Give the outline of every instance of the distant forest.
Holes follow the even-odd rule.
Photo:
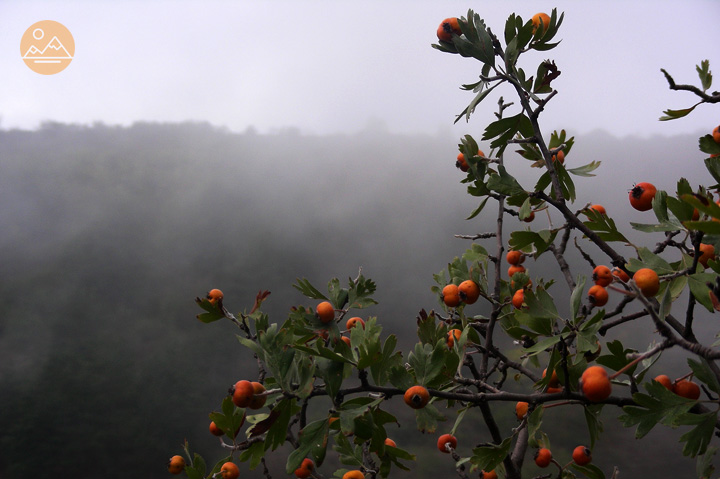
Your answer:
[[[361,270],[378,284],[377,305],[362,314],[377,317],[388,334],[396,334],[406,352],[414,342],[417,312],[439,307],[438,298],[432,294],[433,276],[472,244],[452,235],[481,233],[493,229],[495,211],[485,211],[471,221],[465,220],[478,204],[459,182],[465,177],[454,165],[459,139],[440,135],[402,135],[370,130],[352,135],[307,136],[291,130],[270,134],[234,133],[202,123],[163,124],[138,123],[128,127],[45,124],[36,131],[0,130],[0,249],[4,275],[0,295],[0,477],[149,478],[167,475],[165,464],[185,440],[211,462],[224,455],[208,431],[208,413],[218,409],[229,386],[247,375],[255,360],[237,342],[233,325],[223,322],[205,325],[196,320],[194,298],[213,288],[222,288],[230,311],[248,310],[258,290],[272,291],[264,307],[273,322],[282,323],[291,305],[314,305],[291,287],[297,278],[307,278],[321,290],[333,276],[345,282]],[[706,180],[696,136],[617,139],[599,131],[577,136],[565,166],[600,161],[599,180],[577,179],[578,210],[588,203],[602,203],[631,240],[636,237],[626,222],[653,222],[652,212],[642,216],[627,205],[627,192],[634,182],[647,181],[674,192],[672,180],[684,175],[694,187]],[[606,470],[617,464],[625,477],[635,477],[633,470],[645,470],[657,477],[679,477],[695,465],[678,454],[677,436],[666,432],[652,434],[654,464],[637,461],[641,445],[633,443],[633,431],[607,427],[596,455]],[[412,472],[401,477],[428,478],[447,470],[421,451],[436,439],[413,434],[413,415],[398,406],[399,439],[420,457]],[[520,172],[526,160],[509,152],[507,167],[530,187],[540,172]],[[558,417],[557,430],[569,434],[584,428],[584,418]],[[542,260],[531,267],[531,276],[555,277],[558,271]],[[508,224],[508,228],[547,229],[548,217],[539,213],[533,223]],[[575,274],[591,274],[576,252],[571,253]],[[278,451],[274,477],[284,477],[284,453]],[[514,421],[513,405],[507,406],[507,423]],[[588,246],[585,251],[604,262],[598,251]]]

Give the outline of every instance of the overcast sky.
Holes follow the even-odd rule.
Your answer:
[[[694,65],[707,58],[720,76],[717,20],[720,16],[720,0],[650,1],[424,1],[148,1],[65,1],[1,0],[0,5],[0,128],[29,128],[47,120],[88,124],[96,121],[126,125],[136,121],[205,121],[240,132],[253,125],[260,133],[293,126],[307,133],[352,133],[370,126],[403,133],[451,131],[455,134],[478,133],[491,118],[496,96],[467,124],[463,121],[452,127],[453,119],[473,97],[457,88],[477,80],[480,63],[431,49],[436,29],[442,18],[466,15],[468,8],[474,8],[494,31],[501,34],[505,20],[513,10],[526,19],[540,11],[563,10],[566,17],[559,34],[561,45],[549,53],[529,53],[521,64],[533,75],[538,62],[548,57],[555,60],[562,73],[553,86],[560,91],[547,108],[543,123],[547,129],[566,128],[572,135],[600,128],[620,136],[710,131],[720,119],[716,108],[704,104],[690,117],[672,122],[657,122],[664,108],[686,108],[696,101],[691,94],[670,92],[659,68],[666,68],[679,83],[698,83]],[[46,76],[31,71],[20,58],[20,40],[27,27],[40,20],[55,20],[65,25],[74,36],[77,51],[70,66],[59,74]],[[720,78],[713,88],[720,90]]]

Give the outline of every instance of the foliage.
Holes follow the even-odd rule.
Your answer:
[[[462,436],[459,443],[476,444],[468,455],[449,450],[458,476],[496,469],[500,477],[519,478],[536,471],[525,462],[532,449],[550,446],[550,436],[543,431],[543,410],[549,407],[583,408],[591,447],[603,437],[602,409],[607,406],[623,408],[618,421],[642,438],[657,425],[688,428],[681,438],[683,456],[698,457],[698,478],[711,473],[712,441],[718,427],[717,397],[720,393],[720,350],[695,338],[693,327],[701,312],[720,310],[720,262],[701,260],[703,245],[715,245],[720,228],[720,209],[711,198],[716,185],[692,187],[685,179],[678,179],[676,192],[657,191],[652,202],[653,223],[630,223],[639,232],[666,236],[654,249],[631,243],[611,217],[587,205],[574,212],[569,207],[579,196],[572,177],[592,177],[600,162],[568,168],[559,155],[569,156],[575,140],[564,131],[552,132],[547,142],[538,120],[556,93],[552,83],[562,73],[553,60],[541,60],[532,76],[519,63],[528,53],[551,51],[564,16],[553,9],[549,24],[540,28],[514,14],[507,19],[501,38],[472,10],[459,20],[460,32],[432,47],[481,62],[480,81],[461,87],[476,94],[456,118],[469,120],[478,105],[502,87],[514,93],[518,105],[499,99],[496,120],[486,126],[481,139],[491,148],[491,155],[480,154],[477,141],[467,134],[457,147],[467,161],[467,176],[461,181],[480,203],[468,218],[478,217],[491,201],[497,204],[497,230],[476,235],[470,248],[434,277],[439,307],[419,312],[417,319],[418,344],[406,355],[396,349],[397,337],[385,334],[376,317],[366,316],[364,327],[345,328],[345,320],[374,305],[375,284],[361,273],[344,284],[333,278],[323,291],[301,278],[294,287],[312,301],[330,301],[336,313],[334,320],[324,324],[312,306],[295,306],[283,323],[273,323],[260,306],[269,293],[261,291],[250,311],[234,315],[220,302],[198,297],[199,320],[208,323],[227,318],[239,328],[238,341],[258,359],[257,380],[265,385],[266,406],[257,412],[235,406],[229,398],[222,401],[222,411],[209,414],[226,434],[222,444],[231,454],[208,471],[202,458],[186,449],[189,477],[211,477],[228,459],[247,463],[251,470],[265,463],[267,455],[287,444],[291,447],[284,470],[291,475],[307,457],[314,461],[316,478],[330,450],[344,467],[333,472],[339,478],[349,469],[359,469],[367,476],[390,477],[393,468],[407,469],[415,457],[410,451],[386,444],[387,426],[399,422],[391,407],[411,386],[424,386],[432,399],[423,407],[414,406],[417,428],[427,434],[447,431],[445,408],[458,413],[451,434],[478,412],[492,440],[487,444]],[[511,276],[502,274],[505,222],[512,217],[528,222],[545,211],[550,223],[546,229],[510,231],[507,246],[535,260],[548,255],[555,260],[565,280],[564,287],[532,276],[527,267]],[[598,263],[580,244],[594,245],[606,262],[620,271],[607,289],[620,300],[612,312],[584,294],[592,282],[599,283],[590,273]],[[685,351],[689,372],[667,387],[652,379],[659,355],[671,348]],[[687,110],[667,110],[662,120],[684,117],[701,103],[714,103],[718,95],[706,93],[713,83],[707,60],[697,66],[702,88],[679,88],[664,71],[671,88],[692,91],[700,100]],[[589,400],[580,378],[592,364],[611,371],[612,394],[600,400]],[[529,410],[514,428],[500,429],[490,403],[527,401]],[[622,328],[638,318],[647,318],[659,337],[650,345],[628,344]],[[515,147],[521,161],[541,172],[533,186],[525,185],[506,168],[508,147]],[[606,478],[610,473],[593,464],[582,465],[554,460],[559,477]],[[479,289],[479,307],[464,296],[458,305],[447,305],[442,294],[448,284],[459,285],[471,280]],[[700,150],[709,155],[704,164],[715,181],[720,182],[720,146],[710,134],[700,139]],[[660,276],[659,293],[645,297],[643,281],[632,274],[648,267]],[[683,396],[675,386],[688,378],[701,385],[705,399]],[[587,264],[569,265],[565,258],[572,239]],[[553,291],[563,287],[569,292],[570,305],[559,304]],[[637,256],[625,258],[613,244],[630,244]],[[319,412],[309,406],[324,397],[331,405]],[[249,427],[236,437],[233,431],[244,416]],[[503,336],[515,341],[516,349],[504,347]],[[512,304],[517,291],[522,291],[522,305]],[[684,321],[675,315],[684,304]],[[452,329],[462,331],[448,341]]]

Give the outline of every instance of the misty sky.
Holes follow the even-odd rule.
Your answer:
[[[565,128],[573,135],[599,128],[620,136],[709,131],[719,122],[713,107],[704,104],[691,117],[672,122],[657,122],[664,108],[685,108],[696,102],[692,94],[670,92],[659,68],[666,68],[679,83],[697,83],[694,66],[706,58],[719,73],[717,20],[720,16],[720,0],[651,1],[417,1],[103,1],[62,1],[4,0],[0,2],[0,128],[33,128],[45,120],[89,124],[96,121],[126,125],[136,121],[205,121],[240,132],[252,125],[262,133],[292,126],[313,134],[360,131],[365,128],[386,128],[393,132],[477,134],[492,118],[497,95],[467,124],[452,125],[455,116],[469,103],[473,94],[459,90],[459,84],[477,81],[480,63],[431,49],[438,23],[445,17],[465,15],[473,7],[494,31],[501,34],[505,20],[513,10],[526,19],[539,11],[550,12],[554,6],[566,13],[558,48],[548,53],[529,53],[521,64],[533,75],[538,61],[554,58],[563,74],[553,83],[560,93],[548,106],[543,125],[548,129]],[[49,77],[32,72],[21,60],[19,44],[24,30],[39,20],[61,21],[72,33],[76,44],[75,59],[65,71]]]

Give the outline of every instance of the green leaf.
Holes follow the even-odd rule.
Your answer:
[[[224,318],[226,316],[221,312],[205,312],[207,313],[202,313],[196,316],[197,319],[204,323],[211,323],[220,319]]]
[[[710,479],[714,472],[715,468],[713,464],[713,461],[717,448],[713,446],[709,446],[704,454],[700,455],[697,460],[696,472],[698,479]]]
[[[268,431],[266,438],[266,443],[270,446],[273,451],[284,444],[287,437],[287,433],[290,421],[293,415],[298,413],[301,409],[296,404],[296,399],[292,398],[286,398],[277,403],[272,412],[277,414],[277,418]]]
[[[557,234],[557,230],[542,230],[537,232],[517,230],[511,233],[509,241],[509,244],[512,249],[523,250],[531,245],[534,246],[536,255],[542,254],[554,241]]]
[[[582,166],[570,169],[567,169],[567,172],[573,174],[577,176],[586,177],[593,177],[597,175],[590,173],[597,169],[601,165],[601,161],[592,161],[592,162]]]
[[[627,357],[628,354],[637,352],[635,349],[624,348],[623,344],[617,339],[606,344],[606,348],[610,354],[603,355],[597,358],[597,363],[607,367],[617,372],[631,362]],[[638,365],[634,365],[625,372],[625,374],[632,375]]]
[[[571,468],[583,474],[589,479],[605,479],[605,475],[601,469],[593,464],[588,464],[584,466],[581,466],[573,462],[570,465]]]
[[[688,358],[688,363],[693,372],[695,377],[707,386],[711,390],[716,393],[720,394],[720,384],[717,378],[710,368],[710,367],[706,359],[698,356],[699,361],[696,361],[691,358]]]
[[[317,299],[328,300],[328,298],[318,290],[306,279],[301,279],[296,279],[297,283],[292,286],[301,292],[305,296],[312,299]]]
[[[374,382],[379,385],[387,383],[389,379],[390,370],[394,367],[403,365],[402,353],[394,351],[397,344],[397,337],[394,335],[389,335],[386,339],[382,349],[382,359],[370,365],[371,372]]]
[[[671,274],[675,272],[675,270],[665,259],[649,250],[647,247],[638,248],[639,259],[631,258],[628,264],[631,271],[636,271],[641,268],[647,267],[653,269],[658,275]]]
[[[680,442],[684,442],[683,455],[693,457],[704,454],[714,434],[717,417],[716,411],[704,414],[685,414],[681,424],[688,425],[696,425],[693,429],[684,434],[680,438]]]
[[[377,304],[377,302],[370,296],[376,292],[376,283],[370,279],[366,278],[361,274],[356,280],[349,279],[350,286],[348,293],[348,308],[361,309]]]
[[[501,155],[507,146],[507,142],[513,138],[519,132],[524,137],[529,137],[533,136],[532,122],[523,114],[519,114],[514,116],[500,119],[489,124],[484,131],[482,139],[487,140],[495,139],[491,143],[491,148],[498,148]]]
[[[542,421],[544,409],[541,405],[537,405],[532,411],[528,417],[528,434],[529,442],[531,446],[536,447],[537,445],[536,436],[542,425]]]
[[[556,162],[554,166],[560,183],[563,198],[572,202],[576,199],[575,188],[574,183],[568,173],[563,164]]]
[[[472,463],[479,469],[487,471],[496,469],[503,461],[508,454],[512,443],[512,436],[503,440],[501,444],[493,444],[474,448],[472,457],[470,459]]]
[[[478,104],[479,104],[501,83],[497,83],[490,87],[485,89],[481,89],[473,99],[468,105],[461,113],[456,116],[455,123],[465,116],[466,121],[469,121],[470,117],[474,112]]]
[[[317,375],[324,380],[329,397],[333,398],[336,396],[342,385],[345,366],[343,362],[336,361],[319,357],[321,358],[316,358],[316,365]]]
[[[582,223],[598,235],[601,239],[607,242],[614,242],[618,241],[627,243],[629,241],[618,230],[613,219],[606,215],[601,214],[591,209],[584,211],[589,220]]]
[[[681,424],[685,414],[695,405],[696,401],[684,398],[673,393],[657,382],[653,381],[644,385],[649,394],[637,393],[633,394],[633,399],[639,406],[624,406],[622,415],[618,418],[626,428],[637,424],[636,439],[642,438],[660,422],[671,427],[676,427]]]
[[[699,138],[699,149],[703,152],[711,155],[716,154],[714,155],[720,154],[720,144],[714,141],[713,135],[707,134]],[[717,163],[718,157],[711,157],[706,160],[706,165],[708,162],[707,160],[713,160]]]
[[[684,226],[689,230],[701,231],[708,234],[720,235],[720,222],[712,221],[688,221],[684,222]]]
[[[459,22],[461,30],[473,48],[467,48],[466,53],[471,53],[464,56],[472,56],[487,65],[494,66],[495,62],[495,54],[492,39],[487,31],[484,21],[476,14],[472,10],[468,10],[467,18],[467,22]],[[463,44],[463,49],[467,46],[464,39],[459,36],[453,36],[453,42],[462,56],[464,54],[459,44]]]
[[[408,361],[414,372],[417,380],[417,384],[421,385],[425,385],[434,379],[442,371],[443,365],[435,355],[433,345],[429,344],[424,344],[416,343],[414,351],[409,354]]]
[[[661,232],[676,231],[684,229],[684,225],[679,222],[674,220],[672,221],[665,222],[658,224],[646,224],[630,222],[631,227],[636,230],[643,232],[651,233],[656,232]]]
[[[695,299],[709,311],[713,313],[714,309],[710,298],[708,283],[714,284],[717,277],[717,274],[705,273],[696,273],[688,276],[688,282],[689,288]]]
[[[530,347],[523,350],[524,354],[531,356],[542,352],[553,347],[562,339],[562,335],[557,336],[552,336],[539,341],[534,345]]]
[[[709,60],[703,60],[700,65],[696,65],[696,70],[699,76],[701,83],[703,91],[707,91],[712,85],[712,74],[709,69]]]
[[[262,347],[256,342],[242,336],[236,335],[237,338],[240,343],[251,350],[258,355],[259,360],[265,360],[265,353]]]
[[[445,421],[446,419],[431,402],[423,408],[415,410],[416,416],[416,422],[418,430],[427,433],[434,433],[437,428],[437,423],[440,421]]]
[[[328,420],[325,418],[307,424],[298,435],[299,443],[299,447],[289,454],[286,464],[286,473],[291,474],[299,467],[303,459],[307,457],[311,451],[317,444],[321,444],[328,431]],[[255,443],[260,444],[262,448],[262,443]]]
[[[571,318],[575,319],[576,318],[581,307],[584,296],[584,288],[586,281],[586,276],[579,276],[575,287],[572,292],[570,301],[571,305]]]
[[[471,213],[471,215],[466,218],[466,220],[470,220],[476,217],[484,208],[489,198],[490,197],[485,197],[481,202],[479,206]]]
[[[489,189],[505,195],[510,196],[525,193],[525,191],[513,176],[509,174],[503,165],[498,165],[498,174],[491,175],[487,183]]]
[[[206,463],[203,457],[196,453],[195,452],[192,463],[195,469],[203,475],[205,474],[207,468]]]
[[[590,449],[592,450],[603,429],[603,425],[600,418],[603,405],[585,405],[584,409],[584,413],[587,424],[590,437]]]
[[[665,115],[660,117],[659,120],[664,121],[672,120],[684,117],[693,111],[696,107],[703,102],[698,102],[698,103],[689,108],[679,110],[675,110],[669,109],[662,111]]]

